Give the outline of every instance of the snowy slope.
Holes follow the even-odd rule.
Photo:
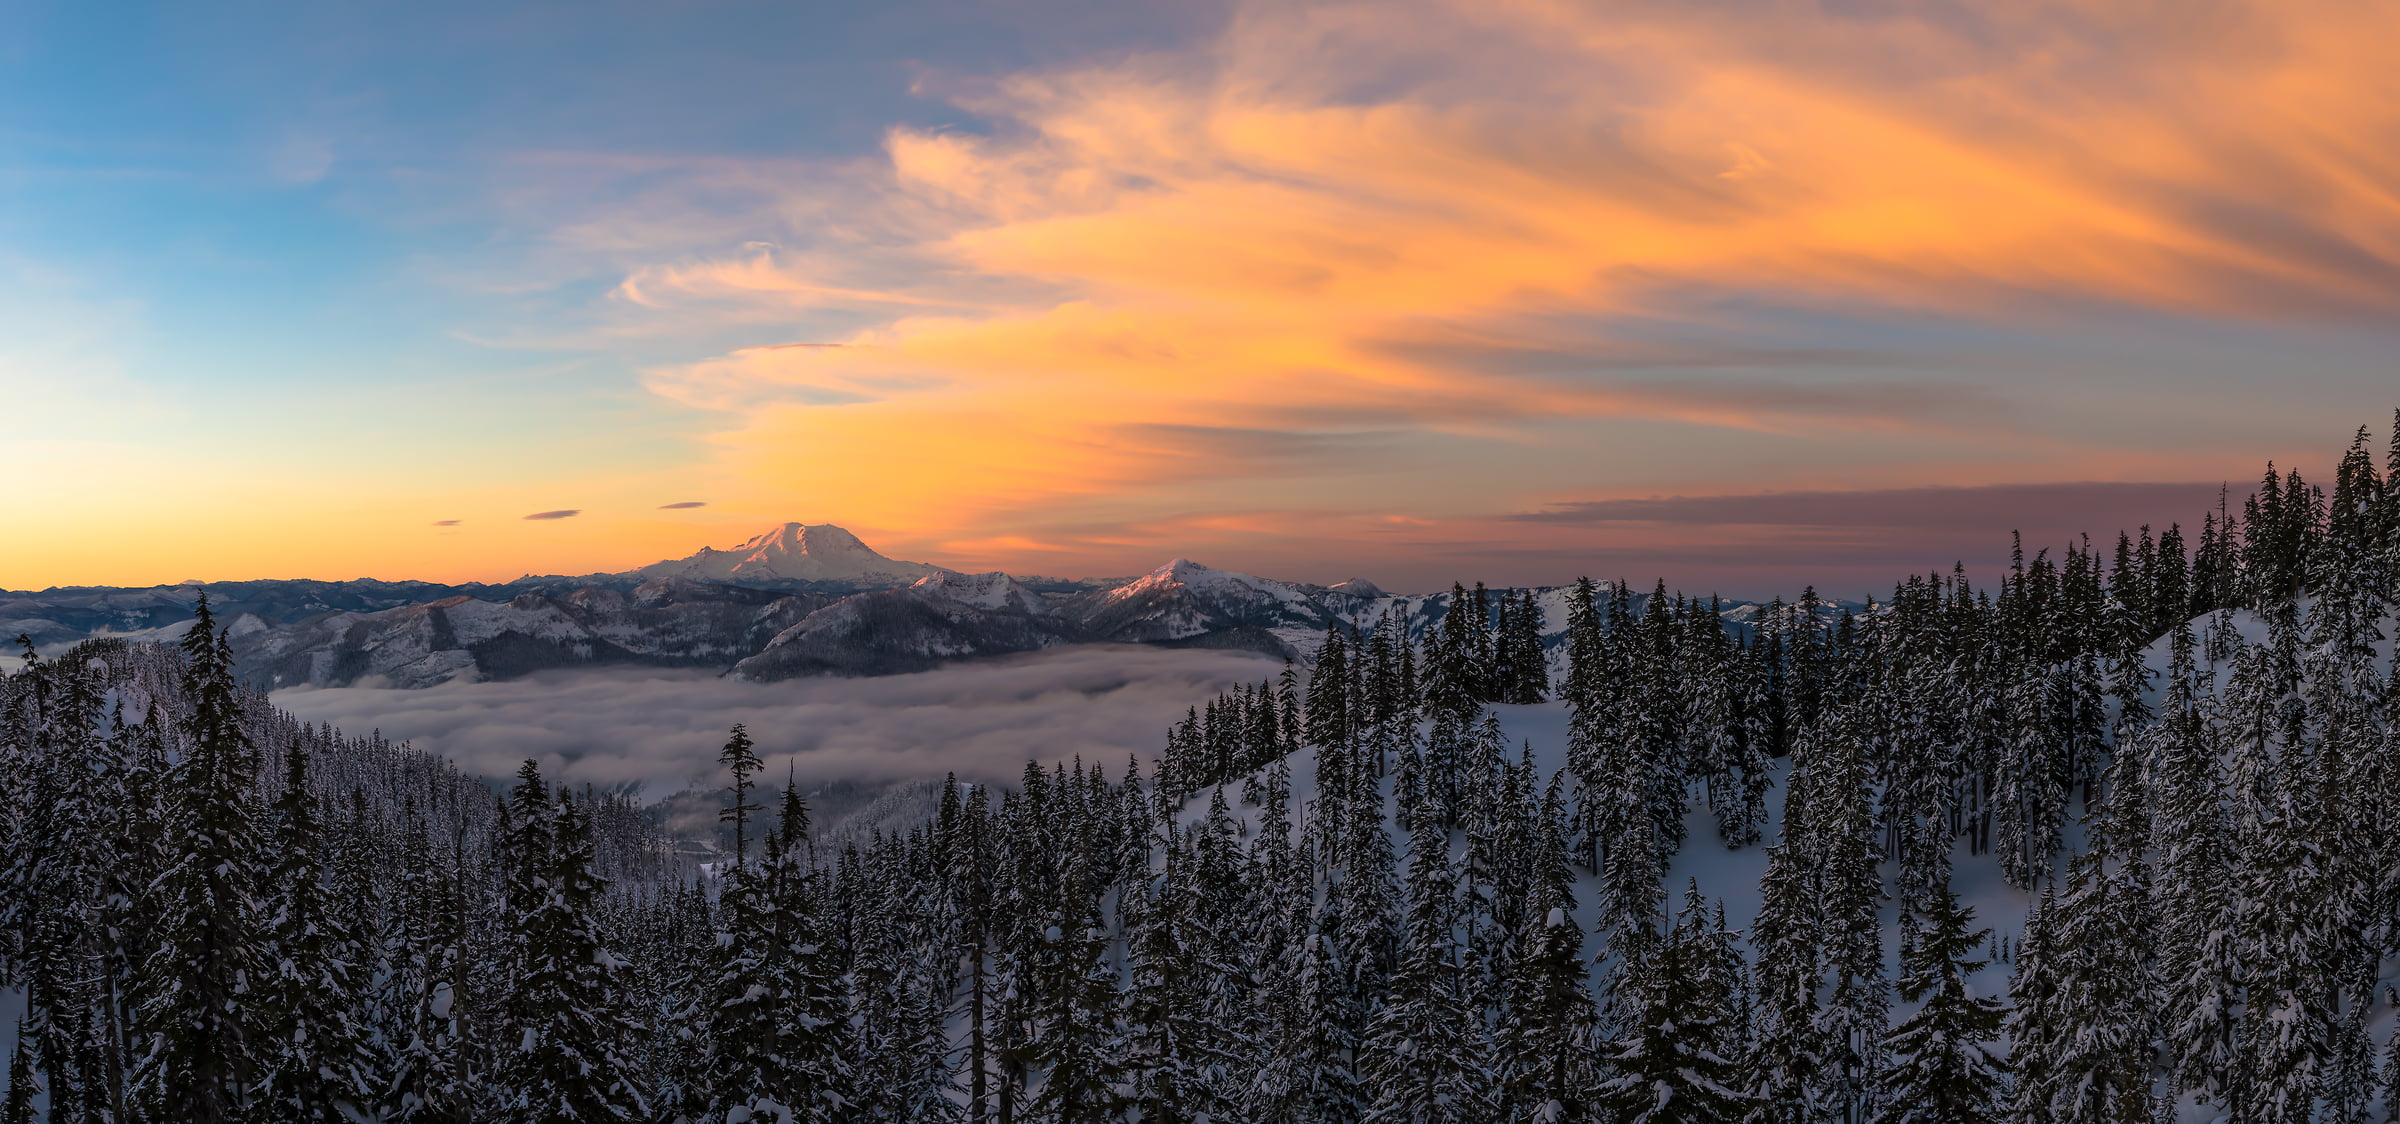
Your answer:
[[[725,666],[760,648],[767,640],[831,599],[812,595],[781,596],[726,587],[662,581],[639,587],[631,596],[607,590],[585,590],[559,598],[527,593],[502,603],[461,596],[375,613],[332,612],[286,626],[235,632],[231,639],[243,678],[266,687],[372,685],[417,688],[455,680],[504,679],[538,670],[610,663],[637,663],[664,666]]]
[[[1671,909],[1679,907],[1685,887],[1694,883],[1711,902],[1722,902],[1730,924],[1748,938],[1758,919],[1768,849],[1782,834],[1788,761],[1778,761],[1763,844],[1729,851],[1718,841],[1705,804],[1696,798],[1686,806],[1687,841],[1674,858],[1663,881]],[[1995,856],[1973,854],[1965,838],[1953,841],[1951,887],[1974,912],[1974,926],[1992,930],[1984,951],[1994,961],[1970,982],[1977,995],[2006,996],[2012,967],[2006,955],[2022,941],[2027,915],[2038,895],[2008,886]],[[1563,702],[1491,707],[1513,749],[1523,747],[1547,779],[1566,767],[1568,712]],[[2198,617],[2189,622],[2205,653],[2211,630],[2226,629],[2252,645],[2268,641],[2268,626],[2255,614],[2246,611]],[[1317,751],[1310,747],[1289,757],[1295,821],[1305,824],[1317,800]],[[1263,826],[1263,810],[1239,799],[1259,778],[1255,774],[1223,785],[1229,807],[1252,839]],[[1577,921],[1588,934],[1596,929],[1601,891],[1596,877],[1577,868]],[[1898,901],[1888,898],[1881,909],[1886,978],[1897,979],[1899,944]],[[2071,818],[2051,868],[2052,878],[2063,882],[2070,857],[2085,848],[2084,824]],[[2162,637],[2144,651],[2144,661],[2154,674],[2147,700],[2157,707],[2170,657],[2168,638]],[[1391,776],[1378,784],[1396,855],[1408,854],[1406,835],[1398,826]],[[2172,1117],[2183,1124],[2215,1124],[2225,1118],[2222,1110],[2198,1106],[2187,1094]],[[2210,663],[2203,657],[2200,669],[2203,695],[2224,691],[2233,671],[2230,663]],[[1181,801],[1179,820],[1186,825],[1197,824],[1208,815],[1212,793],[1204,790]],[[2390,1038],[2400,1012],[2386,1009],[2375,1013],[2370,1030],[2376,1042]],[[2388,674],[2394,666],[2396,639],[2387,637],[2373,644],[2378,667]],[[1893,993],[1891,1024],[1895,1026],[1915,1008]],[[1899,863],[1887,860],[1881,867],[1887,894],[1894,893]],[[1597,989],[1611,968],[1605,957],[1593,964],[1592,983]],[[2376,989],[2400,985],[2389,963]],[[1453,856],[1463,860],[1465,839],[1453,832]],[[2005,1053],[2005,1039],[1994,1046]]]
[[[1686,815],[1687,841],[1671,863],[1665,882],[1672,903],[1678,902],[1687,883],[1696,880],[1704,895],[1724,902],[1730,924],[1746,933],[1755,922],[1761,903],[1759,885],[1767,863],[1766,849],[1781,834],[1784,769],[1789,762],[1778,762],[1775,790],[1769,795],[1765,844],[1730,851],[1717,840],[1714,822],[1703,803],[1694,799]],[[1970,856],[1964,839],[1954,847],[1954,887],[1977,912],[1978,922],[2012,941],[2020,934],[2030,897],[2007,886],[1989,856]],[[1545,780],[1565,768],[1568,713],[1563,702],[1525,706],[1497,705],[1492,708],[1515,751],[1529,749]],[[1296,823],[1304,823],[1316,798],[1317,751],[1310,747],[1290,758]],[[1596,877],[1578,868],[1576,917],[1587,933],[1600,921],[1595,904],[1601,897]],[[1248,778],[1225,785],[1228,802],[1251,837],[1262,827],[1263,809],[1239,802]],[[1407,855],[1407,839],[1398,826],[1390,775],[1379,782],[1396,855]],[[1187,796],[1182,805],[1182,821],[1193,824],[1208,815],[1210,792]],[[1990,993],[2005,990],[2005,976],[1995,970],[1978,979]],[[1886,940],[1887,969],[1897,970],[1897,940]],[[1886,904],[1886,927],[1897,927],[1897,906]],[[1606,973],[1606,961],[1594,963],[1595,984]],[[1457,835],[1453,845],[1463,857],[1464,835]],[[1887,864],[1887,876],[1897,865]]]
[[[1037,616],[1049,613],[1048,604],[1041,595],[1009,575],[997,571],[979,574],[966,574],[944,571],[918,580],[910,589],[961,604],[992,611],[1013,611]]]
[[[1140,577],[1110,582],[1028,581],[1000,573],[970,574],[885,557],[839,526],[787,523],[727,550],[710,549],[620,574],[527,578],[496,586],[373,581],[265,581],[209,587],[222,617],[232,622],[243,677],[263,687],[372,684],[415,689],[453,680],[507,678],[537,670],[614,663],[731,668],[744,678],[767,680],[813,674],[871,675],[920,670],[937,662],[1014,653],[1066,643],[1123,643],[1244,650],[1311,663],[1330,625],[1373,629],[1396,607],[1419,641],[1449,611],[1450,593],[1392,594],[1361,578],[1328,587],[1289,582],[1176,559]],[[23,633],[44,652],[56,653],[90,636],[166,639],[189,617],[198,586],[131,590],[73,589],[0,594],[0,639]],[[1563,640],[1572,586],[1534,590],[1555,671],[1563,669]],[[1758,607],[1734,601],[1723,608],[1728,623],[1744,628]]]
[[[763,532],[728,551],[705,547],[687,558],[658,562],[633,572],[648,578],[668,577],[727,584],[844,582],[866,584],[903,584],[947,571],[940,566],[888,559],[839,526],[790,522]]]
[[[1061,615],[1077,622],[1092,640],[1242,648],[1274,654],[1299,654],[1309,650],[1333,618],[1313,588],[1213,568],[1180,557],[1124,585],[1071,599],[1060,607]]]
[[[943,573],[904,588],[855,594],[814,612],[774,636],[763,649],[733,665],[732,676],[766,682],[809,675],[874,675],[921,671],[950,660],[1037,650],[1071,642],[1077,637],[1071,626],[1053,615],[1038,594],[1002,574],[960,575]]]

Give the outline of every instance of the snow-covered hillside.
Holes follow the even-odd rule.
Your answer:
[[[634,572],[646,578],[668,577],[724,584],[826,583],[901,584],[950,571],[925,563],[898,561],[881,555],[844,528],[828,524],[813,525],[793,521],[761,533],[728,551],[705,547],[687,558],[657,562]]]
[[[1032,651],[1073,643],[1123,643],[1244,650],[1311,663],[1329,627],[1371,631],[1393,613],[1418,640],[1448,612],[1454,593],[1391,594],[1360,578],[1327,588],[1220,569],[1178,558],[1140,577],[1111,583],[1030,582],[999,573],[969,574],[886,558],[838,526],[793,523],[762,533],[731,551],[710,549],[622,574],[528,578],[497,587],[363,581],[234,583],[211,594],[230,621],[242,676],[260,687],[372,685],[414,689],[445,682],[506,679],[541,670],[621,664],[719,668],[759,682],[800,675],[874,675],[918,671],[941,662]],[[91,636],[170,641],[190,618],[197,588],[164,587],[150,590],[70,590],[0,596],[0,635],[23,634],[41,650],[56,652]],[[1542,639],[1558,669],[1571,586],[1532,590]],[[1730,601],[1720,608],[1727,622],[1744,628],[1762,606]],[[1635,593],[1627,605],[1639,612],[1652,595]]]

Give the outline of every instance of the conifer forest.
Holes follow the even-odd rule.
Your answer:
[[[479,778],[412,746],[296,720],[238,681],[226,633],[207,606],[179,646],[100,640],[24,662],[0,686],[0,983],[21,999],[0,1124],[256,1121],[1100,1124],[1886,1124],[2392,1121],[2400,1111],[2400,764],[2400,448],[2359,431],[2327,484],[2278,469],[2186,521],[2020,550],[2004,574],[1913,574],[1861,609],[1802,592],[1732,621],[1708,598],[1585,580],[1552,621],[1525,591],[1459,588],[1443,614],[1332,629],[1311,662],[1199,705],[1151,751],[1119,761],[1032,761],[1012,786],[948,782],[930,819],[837,838],[813,830],[805,792],[764,767],[751,730],[731,728],[721,749],[724,843],[677,840],[638,796],[559,786],[530,762],[512,779]],[[1512,737],[1507,714],[1564,707],[1564,745]]]

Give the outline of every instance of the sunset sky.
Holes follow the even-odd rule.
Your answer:
[[[892,557],[1069,577],[1141,572],[1174,555],[1304,581],[1366,576],[1392,589],[1655,574],[1696,593],[1871,592],[1905,571],[1995,560],[2016,526],[2044,541],[2196,515],[2271,458],[2323,476],[2356,425],[2388,426],[2400,397],[2400,10],[2394,3],[1378,0],[1371,3],[511,3],[98,5],[0,3],[0,589],[274,577],[480,579],[627,568],[794,520],[843,524]]]

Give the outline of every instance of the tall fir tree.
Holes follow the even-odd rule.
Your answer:
[[[1489,1064],[1491,1049],[1485,1026],[1469,1003],[1466,975],[1456,938],[1457,888],[1446,831],[1429,815],[1409,823],[1410,848],[1405,939],[1389,995],[1371,1023],[1362,1053],[1366,1080],[1373,1098],[1366,1124],[1476,1124],[1494,1118],[1498,1102],[1497,1082]]]
[[[452,1124],[470,1119],[469,1061],[471,1048],[465,1003],[467,918],[460,880],[464,873],[434,850],[427,823],[411,801],[404,814],[394,961],[404,1020],[394,1044],[396,1066],[388,1096],[396,1121]]]
[[[295,740],[285,755],[285,783],[273,808],[275,857],[264,929],[267,953],[258,995],[272,1016],[260,1059],[266,1071],[253,1110],[280,1120],[336,1122],[362,1117],[376,1090],[370,1089],[367,1029],[354,1020],[350,1006],[367,981],[342,954],[348,945],[337,930],[341,923],[329,897],[323,857],[325,843],[307,779],[309,756]]]
[[[517,831],[510,840],[512,914],[505,920],[521,952],[505,1007],[516,1036],[500,1067],[510,1084],[507,1119],[571,1124],[640,1119],[647,1113],[646,1099],[632,1081],[637,1070],[624,1050],[637,1031],[615,999],[622,962],[608,947],[599,927],[599,896],[605,884],[593,872],[591,818],[570,794],[562,793],[553,806],[535,762],[527,761],[511,798]]]
[[[1183,871],[1173,864],[1170,850],[1170,865],[1157,888],[1140,884],[1128,890],[1127,950],[1129,983],[1122,1000],[1123,1054],[1130,1072],[1131,1104],[1143,1120],[1178,1121],[1190,1101],[1202,1096],[1205,1081],[1196,1047],[1203,1033],[1195,1024],[1200,1005],[1192,990],[1197,974],[1183,940],[1184,926],[1180,915],[1186,900]]]
[[[39,1092],[28,1046],[25,1020],[21,1016],[17,1022],[7,1073],[7,1087],[4,1094],[0,1094],[0,1124],[36,1124],[35,1098]]]
[[[1513,1119],[1555,1124],[1593,1119],[1598,1013],[1590,989],[1581,931],[1574,919],[1574,872],[1568,860],[1562,778],[1554,778],[1544,798],[1528,860],[1532,887],[1524,905],[1524,931],[1510,981],[1505,1017],[1498,1034],[1498,1045],[1509,1066],[1504,1102]]]
[[[1035,1054],[1044,1075],[1029,1108],[1029,1117],[1040,1124],[1114,1124],[1131,1119],[1123,1088],[1127,1074],[1114,1016],[1117,1006],[1117,977],[1108,955],[1110,940],[1100,921],[1089,870],[1070,869],[1065,876],[1071,888],[1060,912],[1039,938],[1048,977],[1037,1000]]]
[[[258,762],[234,676],[231,650],[203,594],[184,642],[182,757],[175,769],[167,867],[148,890],[157,941],[145,964],[140,996],[135,1088],[144,1112],[153,1119],[209,1124],[247,1119],[262,1063],[265,1010],[252,993],[263,967],[260,837],[251,806]]]
[[[2240,963],[2225,905],[2233,894],[2231,861],[2215,748],[2202,720],[2197,693],[2196,638],[2186,622],[2173,631],[2159,722],[2148,737],[2157,805],[2155,829],[2159,875],[2154,890],[2159,927],[2162,1034],[2168,1067],[2175,1085],[2206,1103],[2223,1104],[2237,1060]]]
[[[2005,1006],[1995,998],[1976,995],[1969,979],[1989,962],[1975,957],[1992,931],[1973,928],[1974,910],[1963,905],[1945,880],[1922,906],[1916,926],[1904,943],[1898,991],[1903,999],[1919,1007],[1885,1037],[1884,1049],[1891,1062],[1884,1072],[1873,1124],[1987,1124],[1998,1119],[2006,1083],[2006,1064],[1991,1048],[2006,1015]]]
[[[1733,1124],[1747,1115],[1749,1096],[1742,1086],[1740,1059],[1747,1028],[1741,1025],[1741,960],[1733,935],[1708,908],[1695,883],[1687,892],[1683,910],[1660,942],[1641,950],[1640,959],[1626,968],[1613,994],[1615,1035],[1601,1053],[1610,1074],[1597,1088],[1598,1101],[1623,1124]]]
[[[1881,1044],[1888,1027],[1888,985],[1885,977],[1880,915],[1884,889],[1877,863],[1881,855],[1864,755],[1868,747],[1850,709],[1837,710],[1822,737],[1823,771],[1807,793],[1811,802],[1805,821],[1817,840],[1827,994],[1818,1016],[1817,1042],[1825,1054],[1817,1075],[1821,1100],[1854,1119],[1870,1108],[1882,1063]]]
[[[1821,1027],[1827,920],[1819,887],[1821,857],[1809,818],[1819,771],[1814,740],[1803,737],[1787,791],[1780,839],[1769,848],[1767,866],[1760,884],[1762,902],[1754,932],[1757,1011],[1746,1064],[1751,1124],[1779,1124],[1822,1119],[1830,1110],[1819,1089],[1828,1054]]]

